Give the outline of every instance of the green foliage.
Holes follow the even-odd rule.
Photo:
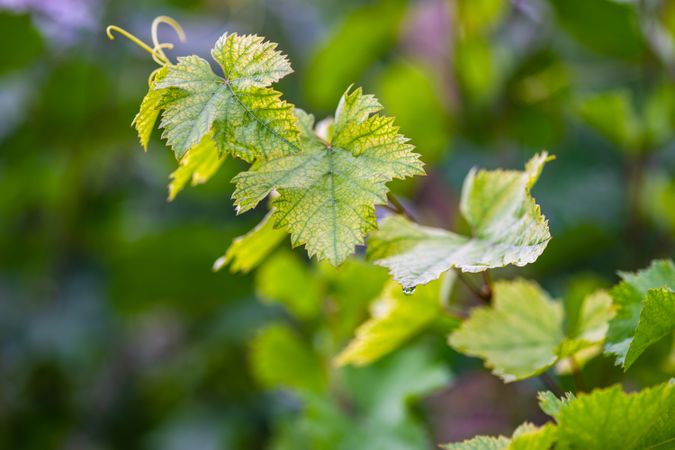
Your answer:
[[[360,326],[356,331],[356,336],[338,356],[336,361],[340,364],[366,365],[393,351],[412,336],[428,325],[437,318],[441,307],[441,296],[445,287],[441,287],[440,281],[430,283],[417,289],[411,294],[405,294],[397,283],[390,281],[385,287],[382,293],[371,305],[371,318]]]
[[[542,372],[554,364],[558,360],[557,349],[563,338],[562,325],[562,310],[559,304],[554,302],[535,284],[520,280],[510,282],[497,282],[494,288],[494,307],[475,309],[468,320],[450,336],[449,343],[458,351],[485,359],[487,366],[492,368],[495,374],[501,377],[507,382],[515,381],[535,375]]]
[[[540,408],[555,420],[538,428],[525,421],[510,437],[479,436],[445,449],[664,448],[672,443],[673,386],[666,384],[627,395],[618,387],[585,393],[585,380],[606,385],[619,377],[606,359],[583,365],[605,348],[627,370],[646,349],[675,330],[675,266],[663,260],[636,274],[622,274],[623,281],[609,293],[599,289],[609,282],[596,276],[583,278],[554,271],[574,260],[528,266],[528,274],[555,292],[567,289],[562,301],[555,300],[534,281],[492,279],[487,270],[535,263],[545,250],[552,234],[531,192],[549,158],[547,151],[533,156],[523,170],[471,170],[464,180],[459,209],[469,231],[464,235],[416,223],[416,216],[437,224],[457,219],[435,202],[434,195],[455,183],[455,168],[468,160],[465,150],[484,140],[500,148],[515,148],[513,122],[530,136],[530,129],[550,126],[549,115],[561,116],[572,72],[553,50],[511,44],[511,22],[538,22],[537,13],[503,0],[453,2],[451,36],[441,36],[431,27],[427,38],[451,46],[451,73],[440,71],[421,51],[410,64],[403,53],[375,67],[373,58],[387,57],[407,12],[417,19],[447,10],[447,5],[380,1],[354,10],[309,64],[307,100],[323,107],[360,74],[377,81],[386,106],[434,163],[440,159],[451,135],[459,135],[453,150],[462,154],[436,167],[422,187],[405,186],[413,201],[400,201],[389,192],[390,182],[424,174],[419,155],[376,98],[351,87],[344,92],[333,117],[320,120],[286,102],[272,86],[291,72],[290,64],[275,44],[253,35],[224,34],[210,53],[223,74],[199,56],[181,56],[174,65],[161,51],[170,45],[157,43],[157,23],[173,24],[166,17],[152,25],[153,47],[142,44],[162,66],[151,75],[149,90],[133,123],[145,150],[157,120],[180,165],[171,175],[170,201],[187,185],[205,183],[223,166],[228,154],[252,165],[234,176],[234,202],[238,214],[255,208],[268,197],[268,213],[253,230],[235,239],[213,269],[229,266],[233,272],[251,272],[256,297],[271,306],[223,318],[222,334],[241,336],[246,326],[260,329],[249,345],[250,372],[260,388],[286,391],[283,395],[266,398],[265,420],[273,419],[271,449],[425,449],[439,430],[424,428],[428,408],[415,408],[420,397],[449,383],[447,367],[438,358],[448,355],[460,372],[474,364],[450,352],[439,336],[452,330],[447,342],[456,351],[479,358],[507,383],[536,376],[556,366],[542,381],[578,389],[561,399],[549,392],[540,394]],[[650,156],[673,137],[675,91],[662,80],[644,89],[613,88],[592,96],[571,95],[573,112],[629,155],[631,206],[637,216],[650,193],[639,191]],[[590,50],[627,60],[647,55],[648,40],[632,28],[638,14],[635,5],[607,0],[551,2],[561,24]],[[168,296],[198,291],[200,282],[173,287],[166,280],[163,263],[142,265]],[[669,375],[667,346],[658,346],[661,370],[642,369],[630,382],[661,381]],[[551,191],[570,189],[556,173],[541,186],[562,229],[567,225]],[[591,190],[583,172],[572,183],[580,210]],[[641,235],[642,216],[624,232],[641,245],[659,238]],[[293,247],[305,245],[310,261],[277,248],[288,233]],[[474,286],[474,275],[457,277],[467,288],[453,290],[456,272],[484,272],[484,286]],[[607,27],[590,27],[584,14],[595,17],[607,14]],[[143,287],[149,278],[135,267],[128,270]],[[577,173],[572,149],[562,169]],[[653,209],[659,218],[669,205],[665,196]],[[239,302],[253,309],[249,294],[237,291]],[[366,242],[366,260],[351,257]],[[486,303],[474,309],[469,294]],[[603,260],[615,260],[622,249],[610,252]],[[544,130],[539,136],[550,136],[561,131]],[[513,267],[492,276],[510,276]],[[451,77],[453,86],[438,86]],[[223,358],[242,359],[225,351]],[[236,172],[238,162],[224,167]],[[417,40],[407,50],[416,53]],[[561,247],[573,241],[563,236]]]
[[[494,284],[493,303],[490,307],[476,308],[471,315],[449,338],[450,345],[458,351],[484,359],[486,365],[506,382],[516,381],[542,373],[561,359],[573,355],[580,350],[603,340],[611,314],[608,296],[600,291],[585,298],[578,331],[566,337],[563,327],[563,309],[560,303],[552,300],[536,283],[520,280],[510,281],[499,281]]]
[[[193,186],[207,182],[218,170],[224,161],[226,156],[220,154],[217,150],[215,142],[210,135],[206,135],[200,143],[191,148],[179,162],[179,167],[170,175],[171,181],[168,188],[169,192],[168,199],[170,201],[174,200],[178,193],[189,183]]]
[[[530,424],[521,425],[516,431],[511,441],[503,437],[494,438],[481,437],[459,444],[450,444],[444,447],[452,450],[493,449],[565,449],[632,450],[652,448],[670,448],[675,437],[675,429],[672,425],[673,410],[675,412],[675,385],[667,383],[635,393],[624,393],[619,386],[596,390],[589,394],[583,394],[576,397],[568,394],[564,400],[558,400],[550,393],[541,393],[540,397],[542,409],[555,418],[556,425],[550,423],[538,429]]]
[[[673,413],[675,409],[675,385],[667,383],[635,393],[624,393],[620,386],[598,390],[586,395],[579,395],[576,399],[567,401],[560,411],[557,419],[558,425],[558,442],[556,448],[565,449],[589,448],[601,450],[618,449],[632,450],[652,448],[669,448],[675,439],[675,429],[672,425]]]
[[[675,330],[675,292],[675,267],[672,261],[655,261],[647,268],[636,273],[620,273],[623,280],[611,292],[617,311],[617,315],[610,323],[605,351],[610,354],[616,355],[616,362],[621,365],[627,370],[647,347]]]
[[[531,188],[538,178],[545,162],[549,160],[548,154],[544,152],[529,161],[524,171],[501,171],[471,170],[464,183],[460,207],[463,215],[472,229],[473,237],[466,237],[440,229],[417,225],[400,216],[393,216],[383,221],[379,230],[371,235],[368,244],[368,257],[377,264],[387,267],[395,279],[406,288],[411,288],[438,278],[442,273],[454,268],[467,272],[477,272],[512,264],[521,266],[534,262],[544,250],[550,238],[547,222],[530,193]]]
[[[291,72],[290,64],[284,55],[275,50],[276,45],[252,35],[225,34],[216,43],[210,54],[223,70],[224,78],[214,73],[207,61],[197,56],[179,57],[176,65],[167,63],[153,75],[149,92],[143,100],[140,111],[134,121],[142,145],[145,149],[160,111],[163,136],[180,161],[180,167],[173,173],[169,191],[170,201],[191,180],[193,184],[204,183],[215,173],[228,153],[255,164],[234,178],[236,189],[233,196],[238,214],[248,211],[273,192],[278,193],[269,223],[275,229],[285,229],[290,233],[293,246],[305,245],[310,256],[328,260],[335,265],[342,263],[364,240],[366,233],[377,228],[374,205],[387,203],[387,182],[425,173],[413,147],[393,123],[393,119],[376,114],[383,108],[373,96],[363,94],[360,88],[344,94],[337,109],[334,122],[322,122],[314,131],[314,118],[282,100],[281,94],[268,87]],[[220,267],[235,259],[234,270],[248,271],[258,263],[248,247],[273,237],[263,251],[254,250],[260,259],[275,246],[279,235],[264,223],[244,238],[237,240],[216,266]],[[249,256],[248,260],[239,262],[235,260]]]
[[[160,126],[164,129],[163,136],[174,151],[177,158],[181,158],[206,135],[212,131],[217,147],[221,153],[227,152],[250,162],[257,159],[268,159],[297,151],[297,131],[291,105],[279,99],[282,94],[268,87],[292,71],[290,65],[284,56],[273,49],[277,46],[266,42],[257,36],[247,35],[225,34],[216,43],[211,54],[224,72],[225,79],[212,72],[209,62],[197,56],[179,57],[177,65],[168,65],[166,75],[155,81],[155,89],[162,90],[162,99],[159,106],[163,111]]]
[[[422,165],[412,147],[393,124],[393,119],[373,114],[380,110],[382,106],[373,98],[358,89],[344,94],[336,111],[335,122],[313,132],[314,118],[301,111],[297,111],[302,131],[300,153],[255,164],[249,171],[241,173],[234,178],[237,187],[233,196],[239,212],[244,212],[254,207],[272,191],[277,190],[280,196],[273,201],[275,227],[285,227],[290,233],[293,246],[305,245],[310,257],[316,255],[319,260],[327,259],[335,265],[342,263],[354,250],[355,246],[361,244],[366,233],[376,228],[375,204],[387,204],[387,183],[395,178],[403,178],[423,173]]]

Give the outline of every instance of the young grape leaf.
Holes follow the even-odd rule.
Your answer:
[[[575,399],[566,402],[561,408],[557,418],[558,426],[558,443],[555,448],[563,450],[574,449],[613,450],[616,449],[627,450],[672,448],[675,438],[675,385],[667,383],[635,393],[624,393],[620,386],[597,390],[589,394],[581,394]]]
[[[253,374],[260,384],[267,388],[289,388],[311,392],[320,392],[326,385],[326,374],[319,358],[307,344],[291,329],[287,326],[282,324],[272,324],[263,329],[252,341],[249,359]]]
[[[391,352],[434,320],[439,313],[440,305],[441,281],[420,287],[412,294],[405,294],[396,282],[389,282],[381,294],[371,305],[371,318],[357,329],[355,337],[337,357],[338,364],[343,365],[350,363],[357,366],[368,364]]]
[[[221,155],[217,150],[215,143],[210,135],[206,135],[200,143],[191,148],[179,162],[179,166],[170,176],[168,200],[173,201],[179,192],[190,182],[192,186],[205,183],[215,174],[225,160],[225,155]]]
[[[530,194],[531,187],[536,182],[545,163],[551,158],[544,152],[530,159],[524,171],[501,171],[472,170],[464,181],[460,209],[473,230],[473,237],[466,237],[444,230],[415,224],[400,216],[391,216],[382,221],[379,230],[371,235],[368,242],[368,258],[389,269],[394,278],[406,288],[411,288],[438,278],[443,272],[456,268],[466,272],[478,272],[511,264],[521,266],[534,262],[544,250],[551,237],[546,220]]]
[[[162,91],[156,88],[156,83],[164,78],[168,72],[167,65],[156,71],[153,78],[150,83],[150,88],[141,103],[140,109],[131,124],[136,128],[142,148],[147,151],[147,148],[151,134],[154,129],[156,121],[159,115],[162,96]]]
[[[273,228],[273,223],[271,219],[273,213],[271,210],[258,225],[246,234],[235,238],[225,254],[214,263],[213,270],[216,271],[231,263],[230,271],[235,272],[240,271],[246,273],[254,268],[279,245],[286,235],[285,231]]]
[[[160,126],[164,129],[163,136],[180,159],[207,134],[212,131],[219,152],[228,152],[249,162],[258,159],[267,159],[296,152],[298,132],[291,105],[280,99],[281,94],[268,86],[292,71],[285,56],[275,50],[276,44],[265,42],[259,36],[230,34],[225,33],[216,43],[211,53],[213,58],[222,68],[225,78],[219,76],[213,72],[208,61],[196,56],[179,57],[177,65],[166,65],[166,75],[155,81],[155,90],[161,91],[161,103],[156,107],[163,110]]]
[[[558,361],[558,347],[564,338],[562,328],[563,313],[561,305],[553,300],[535,283],[522,280],[496,282],[494,286],[493,306],[475,309],[467,320],[449,338],[450,345],[458,351],[469,355],[483,358],[486,365],[507,383],[540,374]]]
[[[400,134],[392,119],[375,114],[382,107],[371,95],[363,95],[360,88],[344,94],[337,109],[334,123],[324,122],[313,132],[314,118],[296,109],[301,131],[301,152],[255,163],[248,172],[242,172],[232,180],[237,184],[233,197],[239,213],[250,210],[275,189],[281,194],[273,203],[275,210],[273,218],[276,227],[285,227],[290,233],[293,246],[305,245],[310,257],[316,255],[319,260],[327,259],[334,265],[341,264],[354,250],[356,245],[362,244],[366,233],[376,228],[375,204],[386,204],[387,183],[395,178],[404,178],[423,173],[422,164],[406,138]]]
[[[610,321],[608,334],[605,349],[605,353],[617,355],[616,363],[622,365],[626,371],[648,346],[675,330],[675,266],[672,261],[654,261],[648,268],[636,273],[619,273],[624,280],[613,288],[611,292],[617,312],[616,317]]]

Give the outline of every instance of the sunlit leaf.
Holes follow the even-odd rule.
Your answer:
[[[619,385],[606,389],[596,390],[589,394],[580,394],[576,399],[566,402],[561,408],[557,418],[558,426],[558,443],[555,448],[564,450],[577,449],[612,450],[616,449],[627,450],[671,448],[675,438],[675,427],[673,427],[673,416],[675,409],[675,384],[664,384],[635,393],[624,393]]]
[[[411,294],[406,294],[396,282],[389,282],[382,293],[371,306],[371,318],[360,326],[356,331],[356,335],[344,350],[338,356],[336,361],[340,364],[353,364],[358,366],[369,364],[395,349],[434,320],[439,313],[441,303],[440,299],[441,285],[440,281],[420,287]]]
[[[225,160],[225,155],[221,155],[217,150],[215,143],[210,135],[206,135],[200,143],[191,148],[179,162],[179,167],[170,175],[171,181],[168,188],[169,192],[168,199],[170,201],[174,200],[178,193],[189,183],[193,186],[207,182],[217,171]]]
[[[366,233],[376,228],[375,204],[386,204],[387,183],[395,178],[403,178],[423,173],[422,164],[405,137],[400,134],[392,119],[375,114],[382,106],[371,96],[362,94],[361,88],[344,95],[337,109],[335,121],[327,135],[320,137],[312,131],[314,118],[298,110],[300,127],[303,131],[300,153],[257,163],[234,178],[236,189],[233,195],[239,212],[244,212],[254,207],[274,189],[280,193],[273,203],[275,210],[273,217],[276,226],[285,228],[290,232],[293,246],[305,245],[309,255],[328,260],[335,265],[344,261],[363,240]]]
[[[400,216],[391,216],[382,221],[379,230],[372,234],[368,242],[368,258],[389,269],[395,279],[408,289],[438,278],[443,273],[454,267],[466,272],[477,272],[496,267],[502,267],[511,264],[521,266],[534,262],[544,250],[550,238],[547,222],[530,193],[531,188],[538,178],[544,164],[549,158],[546,152],[536,156],[527,163],[525,171],[501,171],[472,170],[465,180],[462,192],[461,211],[472,228],[473,237],[466,237],[445,230],[417,225]]]
[[[483,358],[487,367],[507,382],[523,379],[541,373],[553,365],[558,359],[557,348],[563,340],[562,325],[563,316],[561,305],[553,301],[537,284],[522,280],[510,281],[500,281],[494,284],[493,306],[475,309],[467,320],[449,338],[450,345],[460,352]]]
[[[159,108],[164,109],[160,125],[164,130],[163,135],[179,159],[211,131],[219,151],[230,153],[247,161],[266,159],[296,152],[298,132],[291,105],[280,99],[281,94],[268,86],[292,71],[284,55],[274,50],[275,44],[265,43],[258,36],[225,34],[216,43],[211,55],[220,65],[226,78],[222,78],[213,72],[209,62],[197,56],[178,57],[178,64],[167,66],[167,74],[155,82],[155,88],[162,91],[162,99]]]

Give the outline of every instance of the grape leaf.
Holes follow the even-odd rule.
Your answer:
[[[269,212],[258,225],[246,234],[235,238],[225,254],[214,263],[213,270],[216,271],[231,263],[231,272],[248,272],[254,268],[279,245],[286,235],[284,230],[274,229],[271,217],[273,213]]]
[[[160,111],[159,107],[161,103],[162,95],[162,91],[156,88],[156,83],[164,78],[168,72],[167,66],[165,66],[157,70],[151,82],[148,92],[144,97],[141,103],[140,109],[131,124],[136,128],[142,148],[147,151],[149,140]]]
[[[179,166],[170,176],[168,200],[173,201],[179,192],[190,182],[192,186],[205,183],[215,174],[225,160],[225,156],[218,153],[215,143],[210,135],[206,135],[200,143],[191,148],[179,162]]]
[[[632,450],[652,448],[671,448],[675,442],[675,385],[667,383],[635,393],[624,393],[620,386],[596,390],[589,394],[582,394],[575,399],[567,402],[561,407],[558,418],[559,439],[556,449]]]
[[[225,79],[213,72],[208,61],[196,56],[179,57],[177,65],[166,65],[166,74],[155,82],[155,90],[161,90],[162,96],[158,108],[163,110],[160,125],[164,130],[163,135],[179,159],[211,131],[220,152],[229,152],[238,157],[250,162],[256,159],[267,159],[297,151],[297,128],[291,105],[280,99],[281,94],[268,86],[292,71],[284,54],[274,50],[277,44],[265,43],[259,36],[230,34],[225,33],[216,43],[211,53],[222,69]]]
[[[535,261],[544,250],[551,237],[546,220],[530,194],[530,189],[538,178],[545,162],[551,158],[544,152],[530,159],[524,171],[482,170],[472,170],[464,181],[460,209],[473,230],[473,237],[466,237],[444,230],[415,224],[400,216],[391,216],[382,221],[379,230],[371,235],[368,242],[368,258],[389,269],[394,278],[406,288],[411,288],[438,278],[443,272],[456,268],[466,272],[479,272],[490,268],[501,267],[512,264],[522,266]]]
[[[437,282],[422,286],[410,295],[403,292],[400,286],[394,282],[388,282],[381,294],[371,305],[371,318],[357,329],[355,337],[337,357],[338,364],[343,365],[350,363],[359,366],[368,364],[391,352],[434,320],[439,313],[440,305],[441,283]]]
[[[261,330],[257,336],[253,339],[249,358],[253,374],[260,384],[268,388],[292,388],[302,391],[317,392],[322,390],[326,383],[326,374],[317,355],[297,335],[294,331],[284,324],[272,324]]]
[[[521,280],[495,282],[494,288],[493,306],[474,309],[470,317],[449,337],[449,344],[458,351],[485,359],[485,364],[506,382],[516,381],[539,374],[554,364],[558,360],[557,348],[563,340],[562,324],[563,316],[561,304],[553,301],[536,283]]]
[[[273,218],[276,227],[284,227],[290,232],[293,246],[305,245],[310,257],[329,260],[333,265],[338,265],[361,244],[366,233],[376,228],[375,204],[386,204],[387,183],[395,178],[404,178],[423,173],[422,164],[405,137],[400,134],[392,119],[375,114],[382,107],[371,95],[363,95],[360,88],[344,94],[337,109],[334,123],[323,123],[313,132],[314,118],[296,109],[302,134],[301,152],[255,163],[249,171],[240,173],[232,180],[237,184],[233,197],[239,213],[250,210],[275,189],[280,193],[273,203],[275,210]]]
[[[606,353],[616,355],[616,363],[622,365],[626,371],[647,347],[675,329],[675,279],[675,266],[672,261],[654,261],[648,268],[635,273],[619,273],[624,280],[613,288],[611,292],[617,312],[616,317],[610,321],[605,349]]]

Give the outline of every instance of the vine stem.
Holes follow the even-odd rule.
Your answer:
[[[397,199],[395,195],[390,192],[387,194],[387,198],[393,206],[393,211],[402,215],[403,215],[410,220],[417,223],[417,221],[415,218],[401,202]]]
[[[484,285],[482,289],[483,294],[487,302],[491,302],[493,293],[492,288],[492,282],[490,273],[488,268],[482,272],[483,282],[484,280]]]
[[[485,302],[489,302],[490,298],[486,296],[485,290],[477,288],[474,284],[469,281],[460,270],[456,271],[458,279],[476,296],[476,297]]]

